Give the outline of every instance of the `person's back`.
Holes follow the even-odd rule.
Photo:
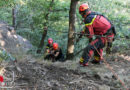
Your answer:
[[[94,34],[97,35],[102,35],[106,33],[111,27],[111,23],[106,19],[108,18],[106,18],[102,15],[95,12],[92,12],[89,14],[88,15],[85,19],[85,24],[86,26],[91,24],[91,22],[94,30]]]

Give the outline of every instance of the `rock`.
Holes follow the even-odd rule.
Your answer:
[[[117,78],[113,75],[112,74],[112,79],[117,80]]]
[[[94,74],[94,78],[97,79],[101,80],[101,76],[98,74]]]
[[[110,87],[105,85],[101,85],[103,86],[99,86],[99,90],[110,90]]]
[[[18,54],[22,54],[21,55],[27,51],[32,48],[32,44],[26,39],[22,37],[21,36],[16,34],[14,28],[12,27],[10,27],[6,24],[2,22],[0,22],[0,47],[4,49],[11,54],[18,56]]]

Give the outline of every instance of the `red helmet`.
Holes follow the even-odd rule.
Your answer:
[[[53,49],[56,50],[58,49],[58,44],[57,43],[53,43]]]
[[[81,17],[85,17],[87,13],[87,11],[89,8],[89,7],[87,3],[83,3],[85,4],[80,5],[79,9],[79,13],[83,16]]]
[[[53,39],[51,38],[49,38],[48,41],[49,44],[52,44],[53,43]]]
[[[79,12],[82,12],[88,9],[89,9],[89,7],[87,3],[83,3],[85,4],[80,5],[79,10]]]

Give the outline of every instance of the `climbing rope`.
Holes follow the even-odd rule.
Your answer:
[[[116,78],[117,79],[119,80],[123,87],[127,90],[129,90],[126,86],[125,84],[118,76],[115,72],[110,65],[110,64],[107,63],[107,62],[101,55],[95,46],[96,45],[93,45],[97,52],[100,56],[101,57],[103,58],[104,64],[109,68],[107,69],[111,69],[110,70]]]
[[[95,35],[87,34],[83,34],[78,32],[74,32],[69,34],[73,34],[74,36],[77,35],[89,36],[102,37],[106,37],[106,35]],[[63,33],[67,33],[68,35],[69,32],[64,31],[52,30],[46,30],[48,31],[59,32]],[[125,39],[127,38],[120,37],[118,38],[117,36],[115,40],[118,40]],[[126,39],[128,40],[130,39],[130,38]],[[41,28],[40,30],[42,30]]]

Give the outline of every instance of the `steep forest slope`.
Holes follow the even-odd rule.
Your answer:
[[[19,89],[26,90],[128,90],[124,87],[130,88],[130,55],[130,51],[126,51],[126,52],[121,54],[117,53],[115,53],[115,54],[105,58],[112,69],[113,69],[114,73],[108,68],[106,64],[103,63],[99,65],[94,65],[90,63],[91,64],[87,67],[80,67],[78,63],[78,60],[74,61],[67,61],[63,63],[61,62],[57,62],[53,63],[48,61],[41,60],[37,60],[34,58],[29,58],[24,61],[20,62],[15,63],[17,64],[11,63],[9,63],[7,67],[5,69],[4,77],[9,79],[10,81],[13,80],[12,76],[12,72],[14,72],[14,81],[8,85],[12,86],[12,90],[21,90]],[[117,77],[122,81],[117,80],[116,76],[114,75],[115,73],[119,76]],[[124,82],[124,85],[121,84],[121,82]]]

